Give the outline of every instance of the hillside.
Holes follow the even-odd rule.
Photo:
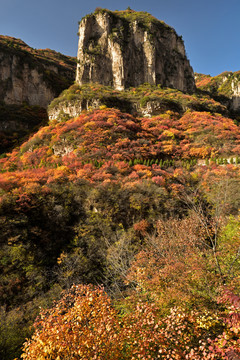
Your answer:
[[[62,92],[59,97],[55,98],[48,107],[48,111],[49,119],[64,120],[80,115],[83,110],[101,109],[103,107],[113,107],[136,116],[150,117],[162,114],[169,110],[177,113],[183,115],[187,109],[199,111],[207,111],[213,113],[220,113],[224,115],[228,115],[227,107],[218,102],[213,100],[209,95],[200,93],[191,94],[186,94],[175,89],[165,88],[159,85],[157,86],[146,84],[123,91],[118,91],[110,87],[105,86],[98,83],[90,83],[82,85],[74,84],[68,89]]]
[[[118,298],[126,290],[123,275],[127,273],[135,255],[141,250],[146,238],[157,231],[161,219],[172,221],[182,218],[192,222],[190,226],[199,221],[198,215],[194,219],[195,205],[204,210],[205,216],[211,218],[211,226],[217,226],[219,233],[224,234],[225,225],[219,228],[217,210],[221,203],[222,222],[227,225],[229,214],[237,215],[240,199],[235,191],[239,187],[240,135],[238,126],[230,119],[218,113],[206,111],[182,110],[186,95],[178,93],[180,100],[180,112],[163,109],[159,115],[145,118],[125,113],[113,108],[107,108],[85,111],[79,116],[72,119],[59,121],[53,120],[31,137],[17,149],[2,158],[0,166],[1,206],[0,211],[1,235],[1,301],[4,332],[1,336],[1,348],[8,354],[16,354],[16,349],[29,333],[28,327],[37,313],[39,306],[45,306],[58,297],[61,289],[67,289],[74,283],[105,284],[109,292]],[[187,294],[183,290],[181,302],[209,309],[213,306],[216,312],[216,297],[206,293],[200,285],[197,303],[195,297],[195,287],[189,279]],[[228,279],[230,285],[239,288],[235,280],[238,273],[238,261],[232,269],[234,277]],[[211,286],[211,292],[215,293],[222,282],[219,274]],[[211,278],[215,267],[201,271]],[[229,248],[225,245],[218,256],[222,257]],[[208,99],[207,106],[222,107]],[[212,251],[206,248],[201,251],[207,251],[210,262]],[[168,90],[152,90],[160,91],[164,99]],[[237,230],[238,222],[233,225],[233,235]],[[223,190],[226,203],[220,202]],[[238,242],[231,249],[232,258]],[[21,325],[21,333],[15,331]],[[169,296],[166,292],[165,306]],[[222,270],[227,272],[227,263]],[[180,301],[174,297],[177,305]],[[203,159],[207,165],[202,165]]]

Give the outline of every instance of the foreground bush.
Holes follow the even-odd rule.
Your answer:
[[[210,316],[192,312],[186,312],[177,308],[172,309],[169,315],[161,319],[158,309],[154,304],[138,303],[133,311],[126,314],[119,314],[112,305],[111,301],[102,288],[83,285],[74,286],[62,296],[51,310],[43,311],[35,324],[35,332],[31,339],[25,343],[22,356],[25,360],[44,359],[115,359],[190,359],[195,360],[206,359],[238,359],[239,343],[231,334],[231,345],[226,347],[226,342],[223,338],[234,332],[236,336],[239,335],[239,317],[234,318],[234,330],[232,315],[228,318],[232,320],[226,323],[226,331],[214,341],[209,338],[215,336],[211,331],[216,323],[221,321]],[[232,296],[235,308],[239,302],[239,298]]]

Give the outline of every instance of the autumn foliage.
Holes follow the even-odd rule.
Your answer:
[[[61,123],[52,124],[40,130],[17,150],[7,155],[0,162],[1,169],[0,180],[3,193],[19,187],[21,192],[33,187],[47,185],[56,182],[62,182],[69,180],[74,182],[83,179],[96,183],[107,181],[135,182],[150,178],[159,185],[165,185],[166,180],[175,183],[176,173],[175,169],[185,167],[189,170],[199,159],[207,159],[219,157],[235,157],[239,155],[239,146],[240,136],[238,128],[231,119],[225,118],[218,114],[213,115],[203,112],[186,112],[180,119],[177,113],[170,112],[149,119],[143,118],[137,118],[114,109],[98,110]]]
[[[120,345],[116,339],[120,329],[117,319],[116,310],[110,305],[110,300],[101,288],[94,288],[90,286],[80,286],[75,286],[50,310],[42,312],[37,322],[35,323],[36,331],[31,341],[27,342],[24,346],[25,353],[21,357],[25,359],[65,359],[69,358],[76,359],[102,359],[106,358],[111,359],[115,359],[119,358]]]
[[[223,115],[227,109],[210,98],[180,93],[176,90],[144,85],[120,94],[109,87],[103,88],[98,84],[89,84],[80,88],[75,86],[63,96],[74,96],[91,99],[102,93],[111,103],[118,98],[122,105],[139,100],[143,109],[149,101],[161,101],[161,110],[156,116],[145,117],[106,107],[96,110],[84,111],[76,118],[52,121],[11,152],[3,155],[0,161],[0,307],[0,357],[8,360],[21,355],[26,359],[215,359],[236,359],[239,352],[239,331],[238,306],[240,257],[239,252],[239,179],[240,133],[235,121]],[[38,314],[33,332],[30,326]],[[25,337],[29,338],[21,351]]]
[[[188,359],[196,360],[205,359],[237,359],[239,348],[239,339],[234,341],[231,334],[235,333],[235,338],[239,333],[239,317],[231,315],[227,322],[227,330],[215,340],[210,339],[208,331],[219,320],[208,315],[204,316],[196,312],[185,312],[179,308],[173,308],[168,316],[161,318],[159,310],[154,303],[138,303],[131,313],[121,314],[114,309],[110,299],[102,288],[95,288],[91,286],[78,285],[72,287],[70,291],[64,294],[59,302],[51,309],[42,312],[35,324],[35,332],[32,338],[24,344],[24,351],[21,358],[30,359],[108,359]],[[231,297],[233,302],[239,302],[239,297]]]

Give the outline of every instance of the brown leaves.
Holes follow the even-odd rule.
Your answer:
[[[38,359],[98,359],[120,359],[119,354],[120,348],[119,343],[114,340],[120,330],[116,310],[110,305],[110,300],[104,292],[102,288],[94,288],[90,286],[79,285],[73,286],[69,292],[64,294],[61,300],[51,309],[47,311],[43,311],[35,324],[36,329],[32,339],[25,343],[22,358],[31,360]]]
[[[189,359],[196,360],[217,358],[214,354],[210,354],[207,344],[205,330],[197,326],[198,313],[185,312],[179,308],[172,308],[170,314],[163,318],[159,317],[159,310],[155,305],[141,302],[137,303],[133,311],[121,315],[117,313],[108,297],[101,288],[94,288],[90,286],[79,285],[72,287],[52,309],[41,313],[40,317],[35,325],[36,329],[32,339],[25,343],[22,358],[27,360],[42,359],[46,360],[55,359],[110,359],[114,360],[135,359]]]

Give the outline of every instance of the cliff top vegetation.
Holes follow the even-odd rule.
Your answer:
[[[12,53],[17,55],[23,55],[31,57],[33,61],[40,61],[49,65],[54,64],[52,65],[58,66],[74,73],[76,68],[76,58],[65,55],[62,54],[50,49],[35,49],[26,44],[25,42],[20,39],[8,36],[0,35],[0,49],[1,49],[8,53]]]
[[[128,9],[119,11],[119,10],[112,11],[108,9],[97,7],[94,12],[83,17],[82,19],[87,18],[87,17],[101,13],[102,14],[108,14],[115,18],[119,18],[130,23],[136,22],[145,27],[146,29],[151,30],[151,25],[155,25],[159,27],[161,27],[161,29],[168,29],[176,33],[174,29],[163,21],[158,19],[149,13],[148,12],[138,11],[133,10],[129,8]]]
[[[116,90],[111,87],[102,85],[98,83],[91,83],[82,85],[75,84],[61,93],[59,97],[54,99],[48,108],[50,111],[62,106],[70,106],[75,103],[80,102],[98,100],[101,105],[105,105],[108,107],[115,107],[122,111],[127,112],[136,113],[152,102],[156,102],[159,106],[158,113],[163,113],[167,110],[171,110],[183,114],[187,109],[199,111],[208,111],[212,113],[221,113],[227,115],[227,107],[214,100],[209,95],[200,92],[190,95],[175,89],[168,88],[164,88],[159,85],[158,86],[146,84],[121,91]]]

